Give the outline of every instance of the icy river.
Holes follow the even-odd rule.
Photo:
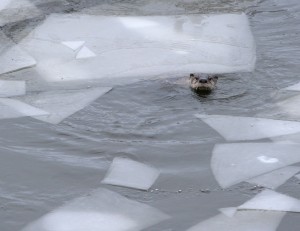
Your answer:
[[[298,231],[300,226],[300,142],[300,77],[300,2],[296,0],[118,0],[0,0],[0,122],[0,231],[187,231]],[[193,48],[197,41],[181,45],[187,38],[173,39],[171,45],[162,38],[173,33],[168,26],[174,22],[184,23],[187,34],[198,36],[191,26],[204,15],[212,15],[205,18],[207,24],[198,25],[211,36],[202,43],[218,46],[228,31],[250,33],[224,42],[224,52],[212,55],[206,45]],[[196,94],[181,80],[195,67],[185,60],[213,63],[214,59],[229,65],[209,66],[220,72],[217,87],[211,94]],[[144,56],[138,52],[134,54],[142,64],[149,62],[149,68],[128,72],[126,78],[108,77],[116,70],[123,70],[123,57],[131,46],[139,46],[148,51],[152,45],[140,42],[146,36],[156,42],[153,52],[160,46],[166,47],[166,57]],[[131,30],[143,31],[134,35],[130,44],[121,39],[110,42],[110,35],[119,28],[112,23],[104,30],[98,22],[112,22],[116,17]],[[173,72],[169,72],[155,65],[171,59]],[[138,27],[154,27],[161,22],[165,26],[151,34]],[[113,61],[101,55],[111,52],[110,46],[119,46]],[[75,61],[67,61],[70,54],[74,55],[77,51]],[[131,33],[123,33],[118,36],[131,38]],[[99,48],[99,35],[105,45]],[[167,53],[176,48],[177,56]],[[186,54],[186,50],[195,51],[195,55]],[[98,79],[105,72],[108,78]],[[221,28],[209,29],[219,23]],[[83,79],[87,72],[92,78]],[[238,51],[232,43],[240,44]],[[187,62],[184,68],[180,67],[181,62]],[[142,20],[136,21],[136,16],[142,16]],[[128,62],[134,70],[136,64]],[[141,79],[146,70],[150,73]],[[81,59],[79,67],[74,63]]]

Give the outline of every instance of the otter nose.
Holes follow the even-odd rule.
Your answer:
[[[202,83],[207,83],[207,80],[205,79],[200,79],[199,82]]]

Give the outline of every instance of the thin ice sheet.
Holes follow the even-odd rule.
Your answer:
[[[299,152],[300,148],[300,144],[288,144],[266,143],[234,143],[230,144],[219,144],[214,147],[211,162],[211,167],[214,175],[221,187],[225,188],[250,179],[255,177],[295,163],[300,162],[300,157]]]
[[[113,161],[107,174],[102,183],[133,188],[144,190],[148,190],[159,176],[159,170],[145,164],[125,158],[121,158],[117,157]]]
[[[226,140],[231,141],[238,141],[253,140],[291,134],[295,133],[300,132],[300,122],[279,120],[267,119],[263,118],[245,117],[234,116],[216,115],[206,115],[196,114],[195,116],[200,119],[214,129],[223,136]]]
[[[25,227],[22,231],[81,231],[85,230],[92,231],[139,231],[169,218],[169,216],[154,208],[149,206],[126,198],[114,192],[104,189],[98,189],[88,196],[79,198],[57,209]]]
[[[190,72],[211,72],[218,73],[248,71],[253,70],[256,58],[254,41],[246,14],[196,15],[120,17],[116,16],[65,15],[54,14],[49,17],[26,38],[22,41],[21,45],[39,61],[36,70],[48,81],[61,81],[95,79],[111,79],[112,84],[118,84],[117,78],[138,79],[160,75],[166,75],[170,77],[178,75],[183,76]],[[62,44],[63,41],[85,41],[85,46],[92,50],[97,56],[91,59],[75,59],[73,51]]]
[[[43,116],[39,116],[33,117],[42,121],[54,124],[58,124],[63,120],[78,111],[82,109],[104,94],[112,89],[108,87],[103,88],[99,88],[94,88],[74,90],[62,90],[43,92],[28,95],[21,99],[25,102],[33,106],[41,109],[48,112],[50,115]]]

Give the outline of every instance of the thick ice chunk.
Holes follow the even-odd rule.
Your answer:
[[[81,48],[78,52],[76,56],[76,59],[82,59],[94,57],[96,56],[96,54],[90,50],[90,49],[85,46]]]
[[[78,50],[80,48],[84,45],[85,41],[65,41],[63,42],[62,43],[62,44],[68,47],[74,51]]]
[[[110,78],[112,83],[118,83],[114,78],[140,79],[157,75],[174,76],[185,75],[191,71],[198,72],[210,72],[219,73],[245,71],[253,70],[255,62],[255,45],[246,14],[200,15],[156,16],[121,17],[113,16],[67,15],[60,15],[54,14],[49,17],[26,38],[20,43],[39,61],[36,70],[49,81],[60,81]],[[89,60],[74,59],[73,53],[61,48],[64,46],[56,41],[78,41],[76,40],[86,41],[85,46],[90,48],[97,56]]]
[[[31,116],[37,116],[46,115],[49,113],[24,103],[17,100],[4,98],[0,98],[0,119],[5,119],[22,117]]]
[[[0,97],[7,97],[24,95],[26,92],[26,88],[25,81],[12,81],[0,80]]]
[[[84,231],[82,230],[91,231],[139,231],[169,218],[169,216],[156,209],[144,204],[130,200],[114,192],[104,189],[99,189],[88,196],[76,199],[73,201],[61,207],[46,215],[24,228],[22,231]]]
[[[1,32],[0,33],[0,74],[19,70],[25,68],[31,67],[35,65],[36,61],[24,51],[17,45],[15,44],[10,40]]]
[[[250,200],[239,206],[238,205],[238,210],[263,210],[274,211],[293,212],[300,212],[300,200],[291,197],[286,195],[275,192],[267,189],[260,193]]]
[[[299,152],[300,148],[300,144],[288,144],[266,143],[235,143],[231,144],[219,144],[214,147],[211,162],[212,170],[216,179],[221,187],[225,188],[231,186],[240,182],[248,180],[252,178],[298,162],[300,162],[300,157]]]
[[[275,189],[286,182],[286,181],[292,177],[297,173],[300,171],[300,167],[294,166],[289,166],[284,168],[276,170],[266,174],[253,178],[246,181],[252,184],[259,185],[267,188],[274,189]]]
[[[225,215],[229,217],[233,217],[236,213],[237,212],[237,208],[235,207],[230,207],[226,208],[220,208],[219,211]]]
[[[50,113],[49,115],[43,116],[35,116],[34,118],[41,120],[48,123],[57,124],[66,118],[85,107],[98,98],[106,93],[112,89],[108,87],[103,88],[95,88],[75,90],[52,91],[46,92],[42,92],[26,96],[23,100],[27,103],[36,107],[44,110]]]
[[[203,121],[222,135],[225,139],[230,141],[247,140],[253,140],[272,137],[300,132],[300,122],[279,120],[267,119],[263,118],[243,117],[234,116],[216,115],[206,115],[196,114],[195,116]]]
[[[159,171],[154,168],[139,162],[124,158],[120,158],[116,157],[113,161],[107,174],[102,183],[133,188],[144,190],[148,190],[159,176]]]
[[[188,229],[187,231],[222,231],[220,230],[229,231],[276,231],[276,230],[285,214],[284,212],[279,212],[245,211],[238,211],[233,217],[229,217],[225,215],[221,214],[206,220]]]

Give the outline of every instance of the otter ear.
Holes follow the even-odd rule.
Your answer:
[[[190,78],[194,77],[194,74],[192,72],[190,75]]]

